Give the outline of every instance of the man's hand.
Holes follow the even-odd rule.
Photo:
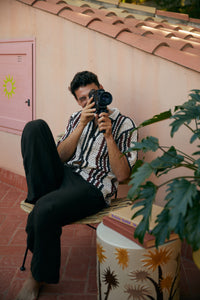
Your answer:
[[[84,108],[83,109],[81,113],[80,122],[81,125],[85,127],[87,124],[89,122],[94,118],[96,109],[94,107],[95,103],[93,101],[92,103],[93,97],[91,97],[88,101]]]
[[[112,169],[118,181],[123,181],[129,177],[130,175],[130,168],[128,162],[126,158],[120,151],[113,137],[112,132],[112,123],[108,113],[103,112],[99,115],[97,120],[99,128],[100,131],[104,130],[105,132],[103,133],[107,144],[108,151],[109,157],[109,161]]]
[[[100,131],[104,131],[104,133],[103,133],[105,137],[105,138],[110,136],[111,134],[112,136],[112,125],[110,117],[109,119],[109,114],[105,112],[102,112],[98,117],[97,121],[98,123],[99,129]]]

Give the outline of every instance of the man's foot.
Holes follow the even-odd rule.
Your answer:
[[[34,300],[38,299],[40,287],[42,286],[42,283],[38,282],[30,275],[25,282],[22,288],[17,296],[15,300]]]

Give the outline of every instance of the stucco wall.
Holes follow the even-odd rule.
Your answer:
[[[113,94],[114,99],[112,106],[116,106],[125,114],[133,118],[137,124],[158,113],[186,101],[190,90],[195,88],[199,88],[200,74],[168,61],[131,47],[98,33],[54,15],[42,11],[12,0],[0,1],[0,40],[15,39],[22,39],[34,37],[36,41],[36,118],[42,118],[47,121],[55,137],[64,130],[67,121],[71,113],[79,109],[76,102],[68,90],[69,83],[76,72],[82,70],[90,70],[98,74],[99,78],[105,89]],[[1,167],[22,175],[24,174],[20,148],[20,136],[8,133],[0,132],[1,147],[0,162]],[[140,138],[147,134],[158,136],[163,143],[171,143],[168,130],[167,121],[154,126],[141,130]],[[187,150],[187,134],[184,130],[183,135],[176,135],[177,139],[176,144],[182,149]]]

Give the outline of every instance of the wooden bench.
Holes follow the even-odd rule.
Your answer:
[[[101,222],[102,222],[104,216],[108,215],[110,212],[115,210],[121,208],[125,207],[131,204],[132,202],[125,197],[120,198],[112,199],[110,207],[105,208],[100,211],[97,213],[75,222],[72,224],[84,224],[96,230],[96,226],[92,226],[92,224],[97,224]],[[20,204],[21,209],[28,213],[30,213],[32,210],[34,206],[35,205],[27,203],[24,201],[23,200]],[[20,270],[23,271],[25,270],[25,263],[28,251],[28,246],[25,251],[25,252],[22,265],[21,264]],[[125,184],[128,182],[125,182],[121,184]]]

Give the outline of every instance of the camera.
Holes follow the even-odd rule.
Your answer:
[[[92,89],[89,94],[89,98],[93,97],[93,101],[95,102],[95,106],[97,114],[99,114],[103,112],[108,112],[107,107],[107,105],[111,104],[112,100],[112,96],[109,92],[105,92],[105,90],[103,89],[96,90]]]

